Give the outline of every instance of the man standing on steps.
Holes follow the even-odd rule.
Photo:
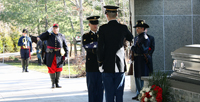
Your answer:
[[[99,68],[97,60],[97,55],[96,51],[97,45],[98,33],[97,33],[99,21],[97,20],[101,17],[99,16],[90,16],[92,17],[88,17],[87,19],[89,22],[90,31],[89,32],[84,34],[82,38],[83,47],[84,47],[87,53],[86,58],[86,76],[88,92],[88,102],[103,102],[103,91],[102,76],[101,71],[100,73]]]
[[[22,72],[28,72],[29,56],[31,58],[32,47],[32,43],[31,38],[27,36],[28,30],[27,29],[23,29],[22,33],[23,35],[18,41],[18,46],[21,46],[20,55],[21,55],[21,59],[22,69],[23,67]]]
[[[46,60],[45,64],[46,64],[48,68],[48,72],[50,75],[50,76],[52,83],[52,88],[61,88],[58,83],[59,83],[59,77],[60,77],[63,65],[64,62],[67,57],[68,53],[68,49],[66,40],[64,35],[60,33],[59,32],[59,28],[58,24],[53,24],[53,27],[49,28],[48,31],[47,31],[39,36],[39,37],[42,41],[47,40],[47,47],[45,56]]]
[[[109,22],[108,23],[101,26],[100,26],[99,30],[98,49],[97,48],[98,56],[98,61],[100,66],[99,70],[104,73],[102,73],[102,77],[103,83],[105,90],[106,102],[123,102],[123,96],[124,88],[125,76],[124,72],[126,71],[125,57],[124,40],[132,41],[133,37],[133,36],[129,30],[128,29],[126,25],[123,25],[117,22],[116,18],[118,14],[117,13],[119,7],[113,6],[104,6],[106,9],[105,13]]]
[[[141,78],[143,76],[149,76],[149,72],[148,63],[149,56],[148,52],[150,45],[150,41],[148,37],[145,32],[145,29],[150,27],[149,26],[149,25],[144,22],[146,21],[142,20],[138,20],[135,25],[134,28],[136,28],[136,33],[137,31],[138,36],[136,36],[134,40],[134,44],[131,49],[134,54],[134,70],[135,82],[137,91],[136,96],[132,97],[133,100],[138,100],[138,95],[139,95],[141,90],[142,90],[144,83],[143,79],[142,81]]]

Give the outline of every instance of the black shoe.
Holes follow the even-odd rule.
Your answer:
[[[62,86],[60,86],[57,84],[56,83],[56,88],[62,88]]]
[[[30,71],[26,71],[24,72],[28,72]]]
[[[132,100],[138,100],[138,95],[134,96],[136,97],[132,97]]]
[[[54,84],[53,83],[51,88],[55,88]]]

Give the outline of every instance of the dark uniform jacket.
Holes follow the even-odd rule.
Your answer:
[[[148,52],[150,44],[149,38],[148,38],[146,34],[147,39],[146,37],[145,39],[145,33],[143,33],[139,34],[136,38],[135,36],[134,42],[134,46],[131,47],[133,48],[131,48],[134,53],[134,72],[135,77],[138,77],[136,78],[143,76],[148,76],[149,73],[147,64],[144,54],[147,55],[147,58],[150,57],[146,54],[148,54]]]
[[[36,50],[41,50],[42,48],[42,41],[40,39],[37,43]]]
[[[155,44],[154,37],[148,34],[146,35],[149,37],[150,43],[150,50],[148,52],[149,56],[150,54],[148,63],[149,71],[150,74],[153,73],[153,65],[152,56],[155,49]]]
[[[154,37],[148,34],[146,35],[149,37],[150,43],[150,47],[151,49],[148,53],[152,56],[155,49],[155,42]]]
[[[59,33],[58,34],[50,33],[48,31],[44,33],[39,36],[39,37],[42,41],[47,40],[47,46],[49,46],[57,48],[61,48],[63,47],[65,51],[65,55],[63,56],[67,57],[68,53],[67,43],[65,39],[65,36],[63,34]],[[63,66],[64,60],[61,55],[60,52],[60,50],[58,51],[53,50],[53,52],[49,52],[47,51],[45,56],[46,60],[46,65],[49,67],[51,67],[53,59],[54,59],[54,55],[56,54],[57,69],[58,68],[62,68]]]
[[[32,43],[31,38],[26,36],[27,37],[23,36],[19,38],[21,39],[18,40],[18,46],[24,47],[23,46],[27,45],[28,48],[30,48],[30,50],[28,49],[22,49],[20,50],[21,58],[26,58],[24,59],[29,58],[29,53],[32,52]],[[25,40],[26,40],[26,41],[25,42]]]
[[[98,62],[101,64],[99,65],[103,64],[102,69],[103,67],[104,73],[111,73],[124,72],[126,71],[125,58],[122,58],[124,54],[124,39],[129,40],[127,41],[132,41],[133,37],[133,36],[129,30],[128,29],[126,25],[123,25],[119,23],[115,20],[112,20],[108,22],[108,23],[101,26],[100,25],[99,32],[98,49]],[[117,56],[118,51],[122,54],[118,55]],[[119,56],[122,55],[122,57]]]
[[[84,47],[87,53],[86,58],[86,65],[85,63],[86,68],[86,72],[99,72],[99,68],[97,60],[97,57],[96,48],[88,48]],[[91,30],[90,32],[83,35],[82,38],[82,42],[83,46],[88,44],[92,42],[97,42],[97,32],[95,35]]]

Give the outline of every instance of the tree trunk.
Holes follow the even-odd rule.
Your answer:
[[[48,23],[47,16],[46,14],[45,21],[45,31],[47,31]],[[47,14],[47,0],[45,0],[45,11]]]
[[[73,38],[74,50],[75,58],[77,55],[77,51],[76,44],[76,40],[74,36]]]
[[[123,24],[126,24],[127,25],[125,18],[125,11],[124,13],[125,8],[124,7],[125,7],[125,3],[124,2],[126,1],[122,1],[123,5],[123,10],[122,9],[123,19]]]
[[[79,8],[79,12],[80,26],[81,35],[82,37],[84,32],[83,25],[83,13],[82,0],[79,0],[80,10]],[[81,49],[81,55],[85,56],[83,55],[85,55],[85,50],[83,49]],[[82,39],[81,41],[81,47],[82,45]]]
[[[105,9],[104,8],[105,4],[104,0],[100,0],[101,4],[102,17],[102,19],[103,19],[105,15],[105,19],[107,19],[105,14]],[[108,21],[109,20],[107,20],[107,21]]]
[[[72,47],[73,41],[70,41],[70,56],[69,54],[70,58],[72,54]]]

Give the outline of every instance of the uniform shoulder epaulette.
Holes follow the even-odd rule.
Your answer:
[[[84,35],[90,34],[88,33],[90,32],[83,34]]]

